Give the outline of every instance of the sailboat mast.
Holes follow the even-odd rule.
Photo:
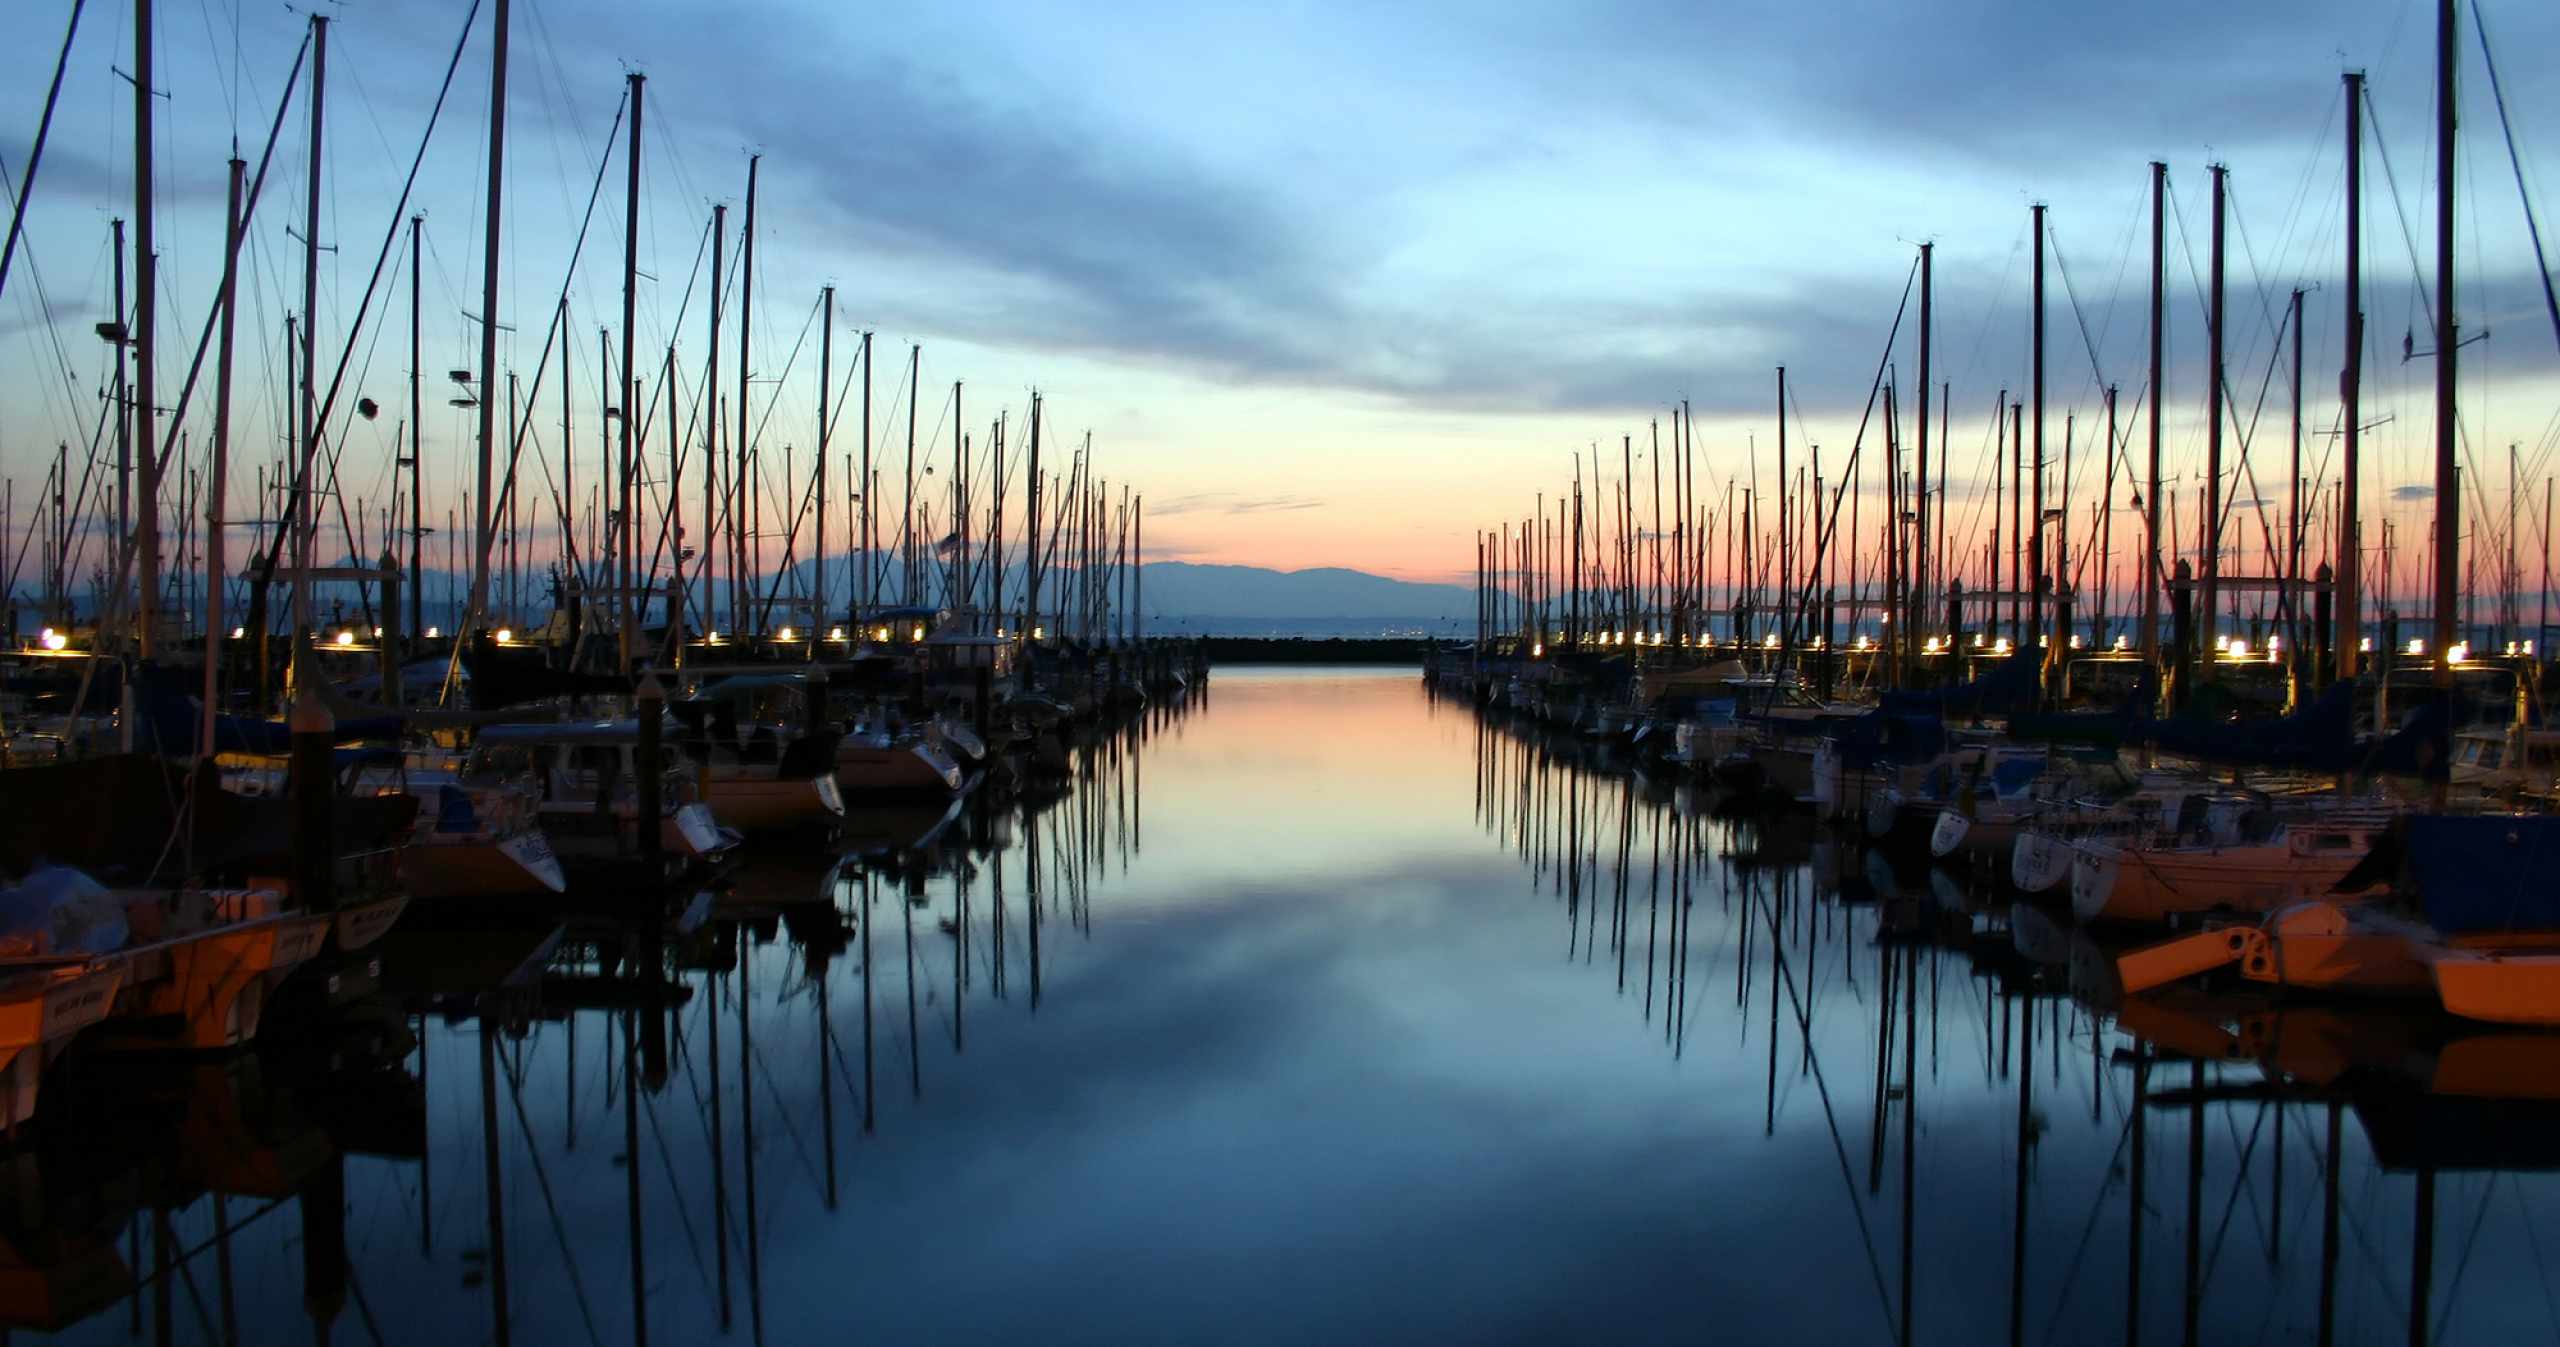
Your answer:
[[[2167,164],[2154,160],[2151,166],[2151,255],[2149,321],[2149,413],[2147,425],[2148,465],[2144,503],[2146,530],[2142,577],[2141,641],[2146,667],[2159,669],[2159,586],[2164,574],[2161,541],[2162,446],[2161,431],[2163,391],[2164,205]]]
[[[318,244],[317,237],[324,157],[322,152],[328,17],[314,14],[310,126],[310,147],[304,227],[304,277],[300,340],[298,471],[294,477],[292,522],[296,568],[294,586],[294,636],[289,666],[293,688],[299,693],[307,674],[304,652],[312,625],[310,567],[311,563],[313,478],[319,435],[316,419],[315,382]],[[489,308],[486,349],[494,353],[495,311]],[[493,197],[492,266],[488,292],[494,297],[494,203]]]
[[[618,672],[627,678],[632,669],[638,617],[645,616],[645,605],[634,604],[637,521],[635,481],[637,419],[636,332],[636,293],[645,74],[628,73],[630,122],[626,153],[625,259],[623,271],[619,389],[633,390],[619,397],[624,404],[619,421],[617,475],[614,497],[619,502],[615,574]],[[563,368],[564,410],[566,405],[567,371]],[[676,393],[671,383],[666,395],[672,399]]]
[[[730,517],[736,546],[731,568],[732,621],[741,636],[748,634],[750,591],[760,557],[761,539],[753,537],[750,427],[752,311],[759,155],[750,155],[742,230],[737,381],[737,427],[731,446],[731,465],[735,479],[731,496]]]
[[[410,524],[408,593],[410,608],[408,631],[413,639],[423,638],[422,553],[422,469],[423,453],[421,308],[421,246],[423,214],[413,214],[410,221],[410,378],[409,455],[407,460]],[[218,585],[221,573],[218,568],[208,572],[209,582]],[[229,382],[227,368],[219,374],[225,392]],[[226,331],[230,300],[226,299]]]
[[[814,579],[811,617],[813,626],[823,629],[828,623],[828,579],[824,551],[827,541],[827,514],[832,366],[832,335],[835,288],[832,284],[822,287],[821,346],[818,409],[818,437],[814,483]],[[818,650],[817,634],[813,632],[810,647],[813,660]]]
[[[494,461],[497,410],[495,384],[499,322],[499,281],[510,15],[510,0],[494,0],[488,167],[486,194],[477,405],[476,526],[470,614],[474,621],[482,620],[488,599],[488,562],[493,541]],[[458,639],[470,639],[478,633],[457,633]]]
[[[229,162],[225,255],[216,359],[215,414],[203,567],[206,592],[205,644],[200,731],[196,747],[199,761],[213,753],[215,717],[221,704],[220,677],[226,567],[224,525],[231,405],[234,317],[245,161],[235,156]]]
[[[704,394],[704,462],[702,535],[697,543],[699,585],[708,633],[716,634],[719,627],[716,559],[723,548],[719,508],[723,470],[720,454],[721,404],[719,393],[720,342],[724,287],[725,203],[714,203],[711,230],[711,280],[708,308],[709,331]]]
[[[2046,205],[2040,202],[2030,206],[2034,237],[2031,312],[2031,355],[2032,457],[2028,558],[2030,601],[2027,641],[2032,645],[2044,634],[2049,587],[2044,540],[2046,529],[2045,500],[2046,464],[2045,439],[2045,311]],[[2039,656],[2041,666],[2050,669],[2050,661]]]
[[[917,422],[917,397],[920,391],[920,345],[911,344],[911,378],[907,404],[909,409],[905,475],[900,536],[902,575],[902,602],[909,607],[915,603],[918,579],[913,531],[915,523],[915,449]]]
[[[1933,243],[1920,243],[1920,297],[1918,343],[1918,381],[1916,468],[1918,486],[1905,584],[1908,611],[1901,644],[1907,658],[1916,656],[1928,613],[1930,437],[1933,337]]]
[[[2345,167],[2345,350],[2341,381],[2343,405],[2341,482],[2335,579],[2336,667],[2339,678],[2353,680],[2361,663],[2361,630],[2359,481],[2360,394],[2363,335],[2361,245],[2361,138],[2364,74],[2348,71],[2343,75],[2347,145]]]
[[[155,398],[156,258],[154,245],[153,172],[153,28],[154,0],[135,0],[135,40],[133,82],[135,99],[135,265],[138,287],[134,309],[133,443],[140,455],[135,476],[139,501],[134,538],[138,569],[139,655],[147,662],[154,654],[159,611],[160,549],[158,508],[161,473],[155,433]],[[315,102],[313,154],[316,163],[320,150]]]
[[[2436,150],[2439,175],[2436,206],[2436,368],[2434,441],[2436,474],[2435,523],[2436,555],[2432,652],[2436,685],[2448,689],[2452,684],[2451,650],[2458,640],[2460,519],[2457,456],[2456,385],[2459,339],[2455,306],[2455,221],[2457,81],[2457,0],[2439,0],[2438,20]]]
[[[2201,534],[2202,558],[2198,657],[2202,682],[2215,682],[2216,670],[2221,529],[2221,491],[2224,385],[2227,168],[2217,163],[2212,166],[2212,220],[2209,266],[2208,397],[2207,472]]]

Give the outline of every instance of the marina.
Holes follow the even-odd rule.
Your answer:
[[[2069,928],[1937,873],[1905,878],[1800,818],[1720,818],[1714,793],[1646,778],[1580,739],[1487,722],[1395,669],[1233,669],[1201,696],[1083,744],[1058,798],[969,807],[891,852],[826,870],[750,861],[688,928],[589,921],[478,936],[463,960],[442,935],[394,929],[376,989],[319,1044],[261,1036],[254,1052],[184,1070],[76,1056],[12,1168],[10,1322],[73,1342],[270,1340],[809,1341],[854,1320],[892,1340],[1466,1338],[1694,1339],[1704,1329],[1853,1341],[2524,1341],[2550,1335],[2551,1039],[2369,1009],[2201,995],[2136,1011],[2092,1004]]]
[[[0,1339],[73,1343],[706,1342],[2478,1342],[2559,1341],[2560,818],[2553,568],[2560,297],[2543,230],[2550,16],[2475,0],[2355,0],[2332,14],[2181,16],[2233,69],[2200,84],[2185,34],[2114,44],[2084,16],[1877,14],[1839,25],[1840,89],[1809,93],[1809,37],[1677,13],[1387,17],[1330,6],[1081,25],[999,8],[705,17],[643,0],[607,20],[577,0],[461,0],[407,12],[61,0],[8,68],[0,397]],[[1911,84],[1970,33],[2022,79],[1960,96]]]

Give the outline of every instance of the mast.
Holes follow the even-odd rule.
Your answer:
[[[153,26],[154,0],[135,0],[134,64],[135,126],[135,269],[139,287],[134,307],[133,443],[141,451],[136,476],[140,502],[134,538],[138,569],[139,656],[146,662],[154,656],[159,605],[160,549],[158,508],[161,473],[154,426],[156,295],[153,192]],[[316,100],[312,152],[316,166],[320,148]]]
[[[2045,449],[2045,311],[2046,205],[2040,202],[2030,206],[2034,238],[2031,311],[2031,395],[2033,419],[2030,539],[2028,551],[2030,603],[2027,640],[2031,645],[2043,634],[2049,587],[2043,544],[2046,530],[2045,501],[2046,458]],[[2050,669],[2050,658],[2039,656],[2041,666]]]
[[[2224,387],[2227,168],[2219,163],[2212,165],[2212,221],[2209,265],[2207,473],[2202,528],[2202,552],[2198,654],[2202,682],[2216,680],[2221,524]]]
[[[294,634],[289,666],[293,688],[299,693],[306,677],[304,653],[312,625],[310,568],[313,527],[311,504],[319,429],[315,422],[316,305],[318,252],[317,235],[324,159],[322,148],[328,17],[314,14],[310,126],[310,148],[304,227],[304,276],[300,339],[298,470],[293,479],[292,526],[296,564],[294,587]],[[491,324],[486,330],[487,350],[494,353],[494,309],[487,309]],[[488,281],[488,292],[494,304],[495,270]],[[494,195],[491,238],[494,267]]]
[[[962,381],[954,380],[952,410],[954,456],[953,487],[953,532],[959,546],[955,557],[957,575],[947,574],[945,589],[956,611],[965,607],[968,591],[969,502],[968,493],[968,453],[963,434]]]
[[[1928,611],[1930,423],[1933,327],[1933,243],[1920,244],[1920,301],[1918,338],[1917,473],[1916,514],[1911,546],[1912,557],[1905,584],[1909,611],[1903,630],[1902,648],[1906,657],[1917,654]]]
[[[408,479],[410,513],[409,586],[410,613],[408,630],[413,639],[423,639],[422,534],[422,468],[423,454],[421,306],[421,245],[423,213],[412,215],[410,223],[410,397]],[[213,582],[219,583],[219,568],[207,572]],[[227,390],[228,370],[219,376]],[[226,325],[230,300],[226,299]],[[223,433],[217,429],[218,442]]]
[[[637,528],[635,477],[636,396],[626,396],[619,422],[616,497],[619,503],[616,555],[617,671],[626,678],[632,670],[637,619],[645,614],[645,605],[635,604],[633,593]],[[646,75],[634,71],[627,75],[631,116],[627,143],[625,256],[622,292],[620,388],[636,390],[636,298],[643,117]],[[564,342],[564,441],[566,437],[566,346]],[[671,382],[666,395],[672,400],[676,394]]]
[[[2335,581],[2336,668],[2339,678],[2353,680],[2361,663],[2361,631],[2359,481],[2360,394],[2363,335],[2361,249],[2361,135],[2364,74],[2348,71],[2342,76],[2346,100],[2345,223],[2345,348],[2341,384],[2343,404],[2341,484]]]
[[[1038,623],[1041,570],[1041,490],[1043,481],[1040,468],[1041,398],[1036,389],[1031,396],[1030,417],[1030,435],[1027,451],[1027,472],[1028,488],[1025,549],[1026,593],[1021,629],[1024,639],[1029,640]]]
[[[686,664],[684,633],[690,592],[685,580],[682,516],[682,474],[683,452],[677,421],[678,384],[674,342],[670,341],[666,349],[664,365],[664,402],[667,409],[666,441],[669,470],[666,504],[675,521],[674,563],[671,569],[671,589],[665,606],[667,648],[671,649],[673,665],[680,671]],[[632,377],[623,384],[629,391],[626,415],[633,413],[638,401],[639,381]]]
[[[229,162],[225,255],[216,359],[215,413],[204,558],[206,586],[205,652],[197,761],[209,758],[214,750],[215,719],[220,705],[221,643],[223,639],[223,585],[226,569],[224,523],[233,358],[234,305],[241,226],[240,215],[246,165],[236,154]]]
[[[872,461],[873,439],[872,421],[874,356],[873,331],[864,331],[859,355],[863,370],[861,475],[856,484],[860,510],[861,553],[863,574],[867,582],[862,592],[866,607],[877,608],[876,530],[873,503]]]
[[[719,446],[721,424],[719,388],[720,340],[724,283],[725,203],[714,203],[711,231],[711,284],[708,307],[709,346],[706,358],[706,385],[703,399],[705,447],[702,536],[697,544],[699,581],[705,613],[706,633],[716,633],[719,626],[715,559],[720,551],[719,499],[723,474]]]
[[[749,625],[749,593],[754,580],[753,569],[760,560],[761,540],[751,536],[752,486],[750,468],[751,353],[755,223],[760,155],[750,155],[742,232],[737,383],[737,429],[731,445],[731,465],[735,479],[730,510],[733,536],[737,539],[731,574],[732,622],[743,636]]]
[[[812,624],[823,632],[828,620],[827,572],[824,554],[827,538],[828,455],[831,425],[829,412],[832,374],[832,328],[835,288],[831,283],[822,288],[821,347],[818,410],[817,462],[813,486],[815,516],[813,549],[815,563],[812,608]],[[809,645],[813,660],[819,648],[815,632]]]
[[[2299,588],[2303,550],[2302,465],[2302,387],[2304,360],[2302,318],[2304,291],[2297,287],[2291,291],[2289,317],[2292,330],[2292,373],[2287,553],[2283,573],[2284,580],[2282,614],[2288,640],[2299,651]]]
[[[1794,639],[1793,538],[1790,525],[1792,492],[1788,474],[1788,450],[1786,404],[1786,370],[1780,365],[1777,370],[1777,466],[1779,493],[1778,524],[1778,595],[1781,605],[1777,617],[1783,656],[1791,655]]]
[[[495,383],[499,313],[499,281],[510,15],[510,0],[495,0],[493,37],[481,313],[481,334],[477,397],[476,527],[470,617],[475,622],[483,619],[488,598],[488,562],[493,541],[492,518],[496,404]],[[476,637],[476,632],[457,632],[458,641]]]
[[[2436,371],[2434,436],[2436,473],[2433,645],[2435,683],[2442,689],[2452,686],[2451,648],[2457,641],[2458,572],[2460,529],[2456,386],[2459,339],[2455,306],[2455,220],[2457,81],[2457,0],[2439,0],[2438,20],[2436,148],[2439,177],[2436,206]],[[2440,780],[2436,792],[2439,808],[2446,789]]]
[[[920,345],[911,344],[911,380],[907,403],[909,409],[903,510],[900,536],[902,572],[902,602],[908,606],[914,606],[918,581],[918,569],[913,531],[915,520],[915,447],[917,423],[917,397],[920,391]]]
[[[2159,667],[2159,588],[2163,575],[2160,541],[2162,476],[2161,407],[2163,392],[2164,201],[2167,166],[2163,160],[2151,162],[2151,275],[2149,317],[2149,367],[2148,466],[2144,503],[2146,531],[2142,579],[2141,641],[2146,665],[2155,670]]]

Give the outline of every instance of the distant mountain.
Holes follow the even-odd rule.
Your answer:
[[[1474,592],[1466,586],[1410,582],[1339,567],[1281,570],[1252,566],[1167,561],[1146,563],[1139,582],[1147,632],[1264,636],[1372,636],[1472,632]],[[425,621],[433,626],[454,622],[465,597],[464,579],[430,567],[423,578]],[[324,624],[353,619],[358,610],[351,584],[329,583],[317,586],[315,609]],[[513,615],[520,621],[538,620],[551,607],[547,567],[529,567],[524,584],[528,612]],[[841,609],[853,566],[842,556],[827,559],[833,606]],[[1073,573],[1052,570],[1043,577],[1044,609],[1074,580]],[[785,593],[808,590],[813,567],[806,562],[795,565]],[[807,621],[807,614],[785,600],[775,602],[775,622]],[[1018,604],[1023,575],[1014,564],[1007,589]],[[939,575],[926,585],[927,601],[941,601]],[[76,606],[85,613],[93,606],[84,590]],[[493,582],[493,599],[503,604],[503,583]],[[770,576],[757,581],[759,595],[769,590]],[[717,582],[724,606],[728,588],[725,577]],[[897,602],[891,577],[889,602]]]
[[[1143,607],[1151,623],[1217,634],[1341,635],[1448,631],[1455,624],[1473,630],[1474,592],[1464,586],[1409,582],[1335,566],[1286,571],[1239,565],[1210,565],[1169,561],[1145,564],[1141,578]]]

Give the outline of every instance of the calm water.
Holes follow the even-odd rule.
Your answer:
[[[388,950],[390,1061],[366,1067],[358,1031],[222,1067],[86,1067],[14,1169],[0,1297],[12,1322],[82,1341],[403,1342],[1556,1342],[1741,1340],[1817,1342],[2520,1342],[2560,1338],[2552,1274],[2560,1259],[2560,1131],[2550,1105],[2511,1098],[2560,1092],[2555,1039],[2461,1034],[2388,1016],[2190,1004],[2139,1021],[2154,1045],[2070,999],[2072,935],[1978,902],[1948,875],[1899,877],[1797,829],[1719,822],[1702,795],[1662,788],[1429,698],[1411,672],[1224,670],[1206,698],[1084,751],[1062,798],[956,819],[918,861],[829,874],[814,854],[762,859],[709,924],[654,951],[628,933],[577,932],[557,946],[410,938]],[[913,839],[933,818],[876,817],[868,834]],[[530,955],[548,975],[486,990]]]

